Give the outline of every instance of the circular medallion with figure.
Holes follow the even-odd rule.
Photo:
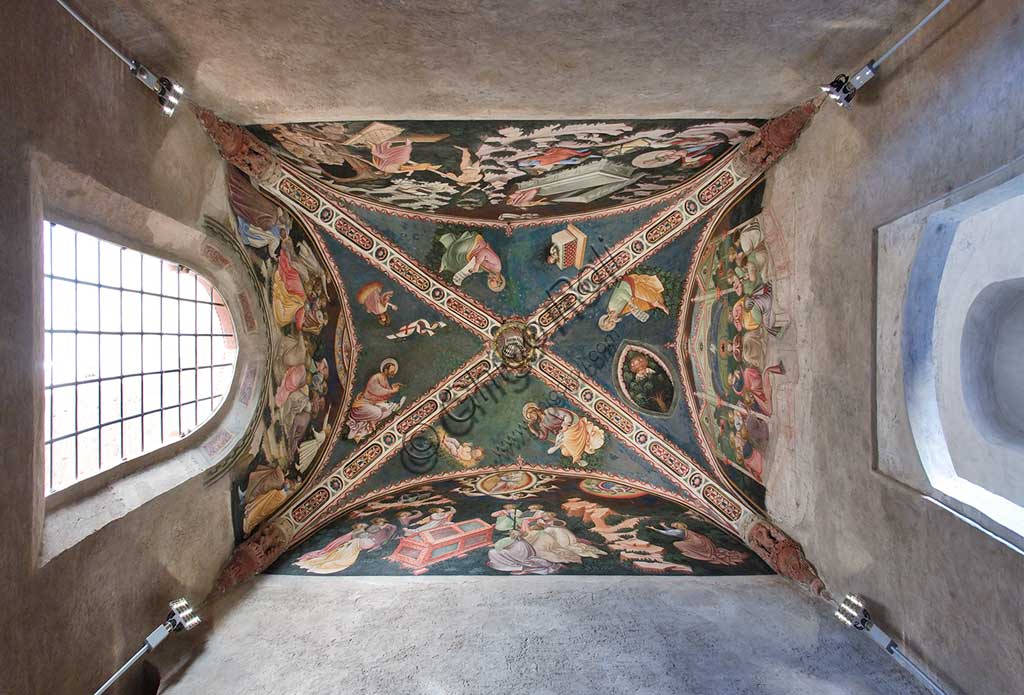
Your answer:
[[[580,481],[579,486],[581,490],[588,494],[604,498],[627,499],[637,498],[646,495],[644,491],[633,488],[617,482],[592,478],[586,478]]]

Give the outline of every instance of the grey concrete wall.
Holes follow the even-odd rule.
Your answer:
[[[972,695],[1004,695],[1021,691],[1024,680],[1024,556],[873,470],[873,230],[1024,154],[1024,83],[1014,78],[1024,65],[1024,8],[1018,0],[955,1],[936,21],[892,58],[848,113],[826,104],[793,152],[770,175],[767,202],[795,238],[798,300],[792,312],[799,333],[800,377],[794,397],[799,406],[795,452],[790,460],[776,461],[768,497],[769,512],[801,543],[835,594],[858,590],[879,606],[878,617],[911,652],[955,690]]]
[[[831,619],[829,606],[808,596],[778,577],[304,577],[264,575],[207,611],[213,629],[189,634],[160,654],[162,666],[172,673],[164,680],[164,695],[275,695],[279,693],[341,693],[415,695],[479,695],[484,693],[546,695],[638,694],[647,695],[924,695],[924,690],[865,637]]]
[[[111,190],[140,206],[191,226],[198,225],[221,168],[214,150],[188,113],[171,120],[163,118],[152,98],[114,58],[52,2],[14,0],[2,4],[0,99],[0,284],[0,448],[0,638],[0,693],[90,693],[140,642],[166,612],[166,600],[183,593],[200,599],[208,590],[232,543],[227,480],[207,489],[197,479],[160,496],[39,567],[39,555],[44,517],[40,433],[42,429],[41,220],[48,203],[32,150],[89,177],[97,187]],[[134,692],[136,673],[122,692]]]

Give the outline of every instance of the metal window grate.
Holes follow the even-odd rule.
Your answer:
[[[231,317],[218,292],[206,279],[186,267],[117,245],[48,221],[44,225],[45,458],[47,494],[186,436],[217,410],[231,385],[237,349]]]

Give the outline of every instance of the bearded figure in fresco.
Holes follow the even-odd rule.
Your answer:
[[[767,348],[762,337],[756,332],[736,333],[731,341],[727,339],[722,339],[719,344],[719,352],[721,359],[732,357],[738,364],[746,364],[762,370],[766,365]]]
[[[459,287],[471,274],[484,271],[487,275],[487,287],[494,292],[501,292],[507,284],[502,272],[501,261],[497,254],[481,235],[475,232],[468,231],[459,235],[448,233],[441,236],[440,241],[445,250],[441,261],[440,272],[453,272],[453,283]]]
[[[683,556],[696,560],[721,565],[738,565],[743,563],[749,555],[745,552],[732,550],[718,546],[708,537],[694,531],[683,521],[677,521],[667,525],[663,523],[658,526],[648,526],[647,528],[660,534],[676,539],[672,544]]]
[[[401,383],[390,384],[390,379],[398,373],[398,362],[390,357],[380,363],[379,372],[369,378],[365,387],[354,399],[346,421],[348,429],[347,438],[359,442],[371,434],[381,422],[403,406],[407,398],[403,397],[397,402],[389,400],[398,393],[402,387]]]
[[[661,364],[638,350],[632,350],[625,355],[627,359],[622,366],[620,375],[627,397],[640,409],[659,414],[666,414],[671,410],[674,400],[674,385],[671,377]]]
[[[631,315],[643,322],[649,320],[650,312],[656,309],[669,313],[663,298],[664,288],[662,282],[656,275],[629,274],[622,279],[611,293],[606,313],[599,319],[598,326],[603,331],[612,331],[625,315]]]
[[[571,459],[573,464],[585,467],[588,463],[583,457],[587,454],[593,454],[603,446],[605,441],[605,432],[586,418],[582,418],[568,409],[552,406],[542,410],[537,404],[532,402],[525,405],[522,412],[524,420],[532,434],[543,441],[554,442],[548,450],[549,455],[556,452]]]

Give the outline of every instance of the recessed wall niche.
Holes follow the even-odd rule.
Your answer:
[[[879,471],[911,486],[1019,548],[1024,547],[1024,381],[1020,365],[1024,349],[1024,247],[1020,220],[1024,219],[1024,161],[1020,160],[877,230],[876,413]]]

